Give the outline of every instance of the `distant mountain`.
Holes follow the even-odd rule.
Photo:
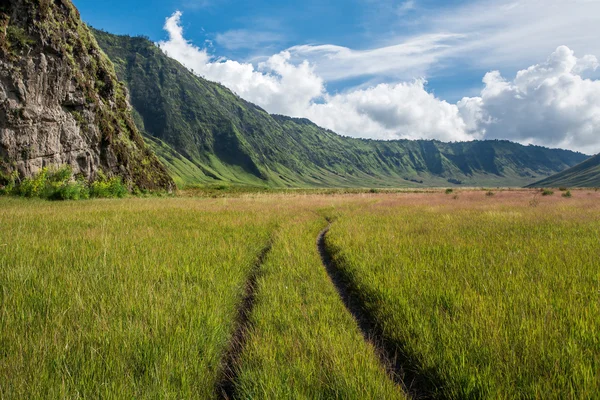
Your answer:
[[[133,120],[124,85],[118,81],[113,65],[100,49],[88,28],[81,20],[78,12],[70,0],[41,1],[22,0],[0,1],[0,179],[0,185],[4,183],[2,176],[16,171],[22,177],[30,177],[45,167],[69,164],[75,172],[93,181],[101,172],[109,176],[120,176],[128,186],[144,189],[169,189],[175,186],[167,171],[145,143]]]
[[[600,155],[596,155],[580,164],[531,185],[531,187],[564,187],[568,188],[583,187],[600,187]]]
[[[117,36],[99,31],[93,31],[99,44],[115,65],[118,76],[127,84],[136,116],[136,123],[179,185],[220,182],[281,187],[358,187],[446,186],[462,184],[472,186],[522,186],[564,170],[585,160],[586,155],[564,150],[554,150],[533,146],[524,146],[506,141],[478,141],[466,143],[448,143],[420,140],[375,141],[342,137],[307,120],[271,115],[259,107],[240,98],[222,85],[197,77],[178,62],[168,57],[153,43],[142,37]]]

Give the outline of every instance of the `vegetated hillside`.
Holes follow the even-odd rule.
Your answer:
[[[100,171],[109,176],[120,176],[129,186],[144,189],[167,189],[175,186],[165,168],[145,144],[133,120],[124,85],[118,81],[113,65],[102,51],[70,0],[5,0],[0,2],[0,186],[7,175],[17,171],[21,178],[31,177],[44,167],[69,164],[74,172],[94,181]]]
[[[465,143],[443,143],[435,141],[381,141],[346,138],[318,126],[307,120],[271,115],[259,107],[243,100],[221,85],[197,77],[178,62],[168,57],[153,43],[142,37],[117,36],[99,31],[94,31],[100,45],[115,64],[119,77],[126,82],[130,90],[132,103],[138,114],[138,126],[146,133],[153,148],[169,168],[179,185],[224,181],[236,183],[285,187],[322,186],[446,186],[455,184],[501,186],[521,186],[563,170],[585,160],[585,155],[567,151],[520,145],[504,141],[484,141]]]
[[[530,187],[600,187],[600,155],[596,155],[580,164],[566,170],[541,181],[535,183]]]

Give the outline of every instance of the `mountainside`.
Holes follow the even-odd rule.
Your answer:
[[[129,87],[138,126],[146,135],[150,144],[170,170],[179,185],[220,181],[246,184],[278,186],[447,186],[453,184],[501,186],[520,186],[528,184],[582,162],[587,156],[569,151],[521,145],[505,141],[479,141],[467,143],[443,143],[436,141],[381,141],[346,138],[319,127],[308,120],[272,115],[239,97],[221,85],[197,77],[176,61],[166,56],[155,44],[144,38],[112,35],[101,31],[94,31],[99,44],[114,63],[118,75]]]
[[[21,177],[30,177],[46,166],[72,165],[73,172],[91,180],[95,179],[100,171],[109,176],[121,176],[130,187],[136,186],[142,189],[171,189],[173,182],[164,166],[145,144],[133,120],[126,89],[118,80],[113,65],[100,49],[88,28],[81,22],[79,14],[70,0],[1,0],[0,5],[0,171],[4,174],[17,170]]]
[[[580,164],[538,182],[534,183],[531,187],[565,187],[569,188],[578,187],[600,187],[600,155],[596,155]]]

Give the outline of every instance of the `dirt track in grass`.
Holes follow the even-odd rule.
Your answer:
[[[354,295],[355,290],[350,280],[336,264],[327,248],[326,237],[331,226],[330,225],[317,236],[317,245],[322,263],[346,308],[352,315],[357,323],[365,340],[373,346],[382,364],[389,376],[396,384],[401,386],[405,393],[412,399],[426,399],[435,397],[432,384],[418,374],[415,367],[411,365],[411,361],[399,354],[397,347],[385,339],[381,328],[376,322],[373,316],[367,312],[364,305],[358,297]]]
[[[247,333],[251,323],[250,318],[255,304],[257,288],[257,280],[260,275],[262,266],[267,256],[271,249],[272,245],[270,241],[262,250],[258,256],[246,283],[243,298],[238,310],[236,321],[236,328],[221,363],[222,372],[216,386],[217,398],[230,400],[236,398],[235,393],[235,384],[238,375],[240,358],[247,339]]]

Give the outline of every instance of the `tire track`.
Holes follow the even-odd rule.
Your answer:
[[[317,240],[317,246],[321,257],[322,263],[346,308],[354,318],[358,325],[365,341],[373,345],[380,360],[390,379],[403,388],[404,392],[412,399],[420,399],[439,398],[440,394],[436,392],[432,379],[421,376],[416,372],[416,368],[409,367],[415,363],[403,356],[396,345],[386,338],[381,327],[376,321],[374,317],[367,312],[364,304],[359,297],[353,294],[358,293],[351,280],[334,261],[326,245],[326,237],[332,224],[319,233]]]
[[[238,377],[240,359],[247,340],[247,333],[251,325],[250,317],[252,313],[256,300],[257,282],[261,272],[261,268],[272,246],[272,242],[271,241],[261,250],[254,264],[245,286],[244,295],[237,314],[234,333],[230,341],[228,348],[224,354],[221,363],[221,373],[216,385],[217,398],[230,400],[236,398],[235,387],[235,383]]]

